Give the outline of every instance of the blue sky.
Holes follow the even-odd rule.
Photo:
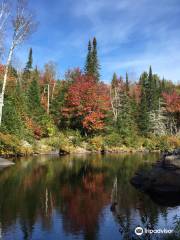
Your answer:
[[[26,61],[29,47],[33,47],[34,64],[42,68],[45,63],[49,61],[53,61],[57,64],[58,72],[58,77],[63,78],[65,72],[70,68],[78,67],[83,68],[86,56],[88,40],[96,36],[98,43],[98,49],[99,59],[101,66],[101,79],[107,82],[111,80],[113,72],[123,75],[128,71],[131,79],[136,80],[141,72],[148,69],[151,63],[153,71],[157,73],[162,77],[173,80],[175,82],[179,82],[180,78],[180,0],[83,0],[31,0],[30,5],[36,12],[37,20],[39,24],[37,31],[31,37],[16,53],[17,59],[24,65]]]

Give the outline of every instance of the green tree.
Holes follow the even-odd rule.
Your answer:
[[[92,56],[93,72],[93,76],[95,77],[96,81],[99,81],[100,76],[99,69],[100,71],[100,67],[97,54],[97,42],[95,37],[94,36],[93,43]]]
[[[5,101],[4,116],[2,122],[1,130],[7,133],[14,134],[20,138],[23,138],[24,134],[25,127],[21,114],[21,110],[18,103],[20,95],[19,91],[15,87],[15,89],[11,95],[6,95],[5,97]],[[23,104],[23,102],[20,103]],[[22,109],[22,106],[21,107]]]
[[[133,117],[132,108],[131,104],[130,99],[127,93],[126,94],[125,90],[123,94],[121,94],[121,105],[118,116],[117,121],[117,126],[119,134],[125,139],[132,136],[134,134],[135,130],[135,125]]]
[[[38,116],[37,115],[41,113],[42,113],[42,108],[40,98],[40,88],[38,82],[39,78],[38,76],[38,72],[35,71],[33,75],[33,79],[29,86],[27,93],[28,109],[29,107],[30,114]]]
[[[29,53],[28,59],[25,69],[30,70],[28,71],[32,70],[33,59],[32,54],[32,48],[30,48]]]
[[[139,119],[138,123],[141,133],[145,135],[149,132],[149,78],[147,72],[144,72],[141,76],[139,82],[141,86],[141,98],[139,106]]]
[[[128,94],[129,90],[129,79],[127,71],[126,73],[126,91]]]
[[[91,41],[89,40],[88,46],[88,50],[85,66],[85,73],[88,75],[92,75],[93,74],[93,70],[92,57],[92,50]]]
[[[30,48],[28,58],[28,60],[24,69],[23,76],[23,84],[27,89],[27,86],[29,82],[31,77],[32,67],[33,61],[32,52],[32,48]]]

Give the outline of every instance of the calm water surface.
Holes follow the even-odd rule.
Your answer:
[[[175,226],[174,221],[174,217],[179,214],[180,206],[171,207],[163,206],[156,203],[148,196],[135,189],[128,181],[139,168],[149,168],[158,158],[157,154],[137,154],[121,155],[117,154],[115,155],[104,155],[68,156],[64,157],[52,156],[39,156],[18,160],[14,166],[0,172],[0,239],[16,240],[27,240],[31,239],[36,240],[53,240],[60,239],[64,240],[79,239],[93,240],[146,239],[166,239],[161,236],[150,235],[139,238],[133,233],[136,226],[146,227],[148,226],[153,229],[162,228],[172,229]],[[112,202],[118,202],[114,208]]]

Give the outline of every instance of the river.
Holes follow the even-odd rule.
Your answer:
[[[153,234],[144,235],[144,238],[138,238],[134,231],[137,226],[152,229],[172,229],[175,227],[176,215],[180,216],[179,212],[180,206],[175,206],[171,207],[162,205],[153,200],[147,195],[134,188],[130,183],[130,179],[138,169],[142,168],[146,169],[151,167],[151,164],[159,158],[158,154],[137,154],[107,154],[103,155],[97,154],[62,156],[36,156],[27,158],[23,158],[16,160],[16,164],[0,172],[0,239],[15,240],[31,240],[54,240],[58,239],[67,240],[75,239],[98,240],[141,239],[165,239],[163,235]]]

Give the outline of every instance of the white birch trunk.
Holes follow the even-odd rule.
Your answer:
[[[6,86],[8,74],[9,67],[11,62],[12,57],[14,48],[14,43],[13,41],[9,52],[9,53],[7,61],[5,68],[5,71],[3,81],[2,92],[0,94],[0,125],[1,127],[2,119],[2,111],[4,104],[4,97]]]
[[[49,116],[49,112],[50,98],[50,94],[49,83],[48,86],[48,93],[47,106],[47,113]]]

